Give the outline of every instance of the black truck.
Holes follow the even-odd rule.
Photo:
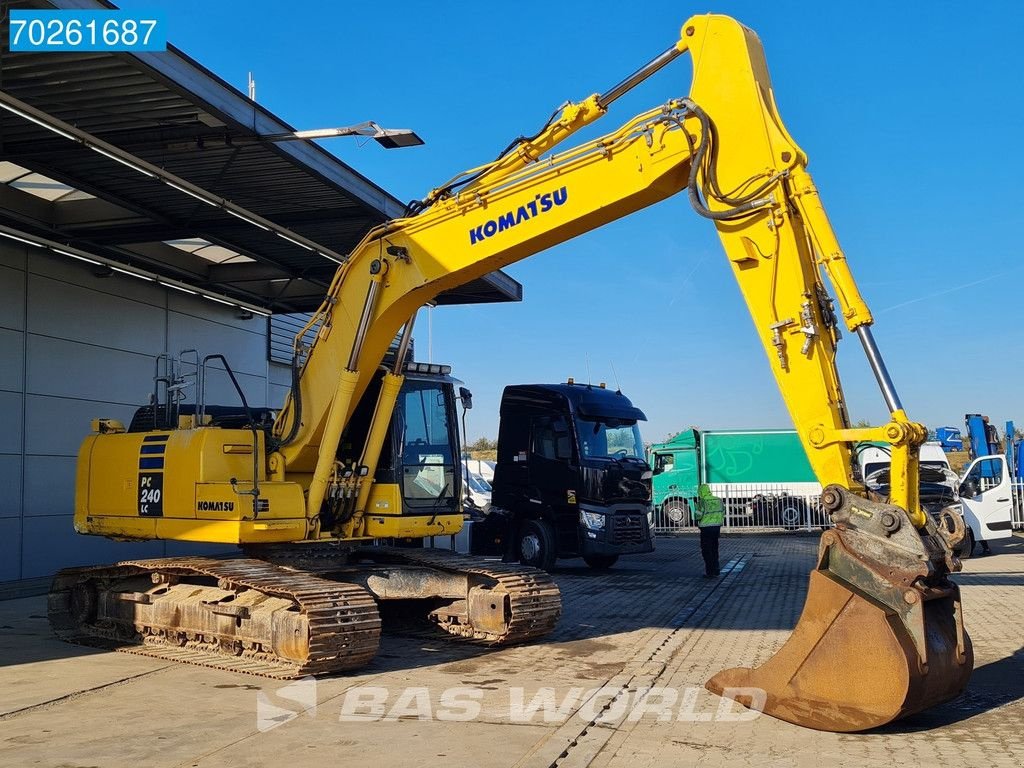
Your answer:
[[[622,554],[653,552],[651,475],[638,425],[646,416],[621,393],[599,386],[575,384],[571,378],[566,384],[507,385],[501,401],[497,459],[492,490],[492,513],[504,518],[507,558],[545,569],[551,568],[557,558],[581,557],[593,568],[610,568]]]

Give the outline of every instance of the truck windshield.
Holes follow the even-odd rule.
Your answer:
[[[457,497],[454,454],[449,416],[454,406],[444,383],[406,379],[396,409],[396,417],[402,449],[403,479],[403,494],[410,507],[450,506]]]
[[[643,441],[636,421],[628,422],[617,419],[588,419],[577,415],[576,422],[581,454],[582,458],[619,458],[628,457],[643,459],[645,455]]]

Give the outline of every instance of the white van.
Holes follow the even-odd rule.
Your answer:
[[[985,542],[1012,537],[1012,482],[1005,456],[993,455],[977,458],[968,465],[959,481],[959,494],[969,538],[965,543],[960,554],[961,558],[970,557],[977,542]]]

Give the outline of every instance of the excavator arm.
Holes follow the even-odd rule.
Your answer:
[[[787,645],[761,668],[723,671],[708,684],[712,690],[750,702],[756,688],[768,713],[810,727],[842,731],[869,729],[955,696],[965,687],[973,662],[956,587],[946,577],[959,567],[946,534],[922,511],[918,500],[917,455],[927,432],[906,415],[871,334],[873,318],[856,285],[807,168],[807,158],[780,120],[761,45],[755,34],[728,17],[709,15],[690,18],[675,45],[607,92],[567,106],[534,136],[518,139],[493,162],[461,174],[410,207],[408,217],[390,221],[368,233],[339,270],[325,302],[308,327],[317,334],[312,349],[296,347],[296,384],[273,430],[278,444],[268,463],[272,479],[298,479],[307,490],[307,517],[314,520],[331,485],[346,481],[358,500],[355,512],[334,535],[358,537],[383,437],[402,379],[399,365],[387,373],[360,465],[340,480],[335,446],[397,333],[406,342],[417,310],[443,292],[684,191],[696,213],[714,223],[788,409],[824,491],[821,500],[836,525],[824,534],[804,613]],[[614,132],[559,152],[561,143],[602,116],[617,98],[685,52],[694,60],[691,93],[634,118]],[[835,360],[842,328],[859,337],[890,413],[890,422],[879,428],[851,428]],[[861,440],[881,440],[892,446],[891,496],[887,503],[868,499],[853,473],[852,445]],[[647,269],[645,262],[623,254],[623,273]]]

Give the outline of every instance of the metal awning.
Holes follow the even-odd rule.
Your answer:
[[[291,132],[293,128],[175,48],[160,53],[10,53],[7,49],[8,25],[6,16],[0,24],[0,92],[108,143],[336,253],[347,254],[372,226],[403,214],[403,203],[320,147],[308,141],[266,142],[258,136]],[[337,265],[328,258],[199,200],[16,114],[0,110],[0,225],[64,244],[101,258],[277,312],[307,312],[318,306]],[[437,297],[440,304],[522,300],[522,285],[504,273],[496,272]],[[13,0],[8,8],[102,8],[114,6],[92,0]]]

